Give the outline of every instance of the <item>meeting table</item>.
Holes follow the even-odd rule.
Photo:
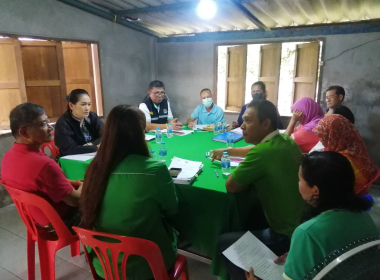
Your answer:
[[[226,148],[226,143],[213,141],[214,133],[195,130],[193,134],[182,136],[175,135],[171,138],[163,136],[168,152],[166,163],[168,167],[173,156],[194,161],[201,161],[204,165],[200,174],[190,185],[175,184],[178,200],[179,210],[177,216],[171,217],[168,221],[179,233],[180,239],[188,241],[196,250],[211,259],[211,273],[223,279],[230,279],[222,261],[220,251],[217,245],[218,238],[222,233],[245,231],[249,229],[263,229],[268,227],[255,190],[248,190],[238,194],[227,193],[225,185],[227,176],[222,175],[220,162],[211,162],[210,158],[206,156],[206,152],[221,148]],[[79,161],[71,159],[60,158],[59,163],[67,178],[73,180],[84,179],[85,172],[92,159],[85,161]],[[148,142],[149,150],[155,150],[158,155],[159,145],[153,140]],[[243,139],[234,144],[234,147],[242,147],[247,145]]]

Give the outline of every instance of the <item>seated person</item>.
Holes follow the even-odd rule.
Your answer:
[[[167,270],[171,269],[176,260],[177,254],[176,241],[177,237],[175,231],[164,219],[176,213],[178,205],[174,184],[165,163],[152,159],[145,141],[145,116],[137,107],[126,105],[119,105],[112,109],[107,118],[102,143],[95,157],[89,166],[85,174],[85,182],[80,207],[82,215],[82,227],[97,231],[150,240],[156,243],[160,248]],[[127,266],[127,279],[154,279],[146,259],[137,256],[129,256]],[[104,279],[104,275],[101,264],[95,253],[91,252],[93,259],[93,264],[98,275]]]
[[[194,120],[198,120],[198,125],[206,125],[213,124],[216,122],[221,122],[224,118],[224,113],[222,108],[213,103],[212,94],[210,89],[206,88],[200,92],[201,101],[203,105],[198,105],[187,121],[188,127],[191,128],[193,127]]]
[[[329,111],[326,114],[326,116],[334,114],[341,115],[348,119],[353,124],[355,123],[355,119],[354,115],[350,109],[345,106],[341,105],[336,105],[332,107],[331,107]],[[321,142],[319,141],[310,151],[309,153],[316,151],[324,151],[325,149],[325,148]]]
[[[255,145],[236,169],[232,171],[226,182],[226,188],[229,193],[239,193],[245,191],[256,191],[270,228],[266,230],[255,230],[251,232],[272,250],[277,255],[285,254],[290,246],[290,238],[294,230],[300,223],[301,215],[305,205],[298,190],[298,174],[299,164],[302,154],[298,145],[287,134],[280,134],[277,128],[277,118],[276,107],[270,102],[266,100],[260,100],[250,102],[243,116],[242,130],[245,141]],[[219,247],[223,251],[240,238],[246,232],[223,234],[219,240]],[[233,279],[238,279],[238,275],[244,276],[243,270],[237,267],[226,259],[227,267]]]
[[[61,156],[96,152],[99,144],[100,144],[100,137],[103,124],[96,114],[90,111],[91,105],[90,95],[84,89],[75,89],[67,96],[68,102],[67,110],[57,121],[55,128],[55,134],[54,138],[55,144],[59,149]]]
[[[310,98],[305,97],[300,99],[293,104],[291,108],[293,115],[290,121],[285,133],[293,138],[300,147],[303,153],[307,153],[318,143],[319,139],[312,130],[324,116],[323,110],[314,100]],[[301,124],[295,128],[298,121]]]
[[[337,105],[341,105],[343,103],[345,96],[345,91],[343,87],[336,85],[332,85],[334,86],[330,86],[326,91],[326,98],[327,110],[324,112],[327,113],[330,109],[330,108]]]
[[[264,82],[260,81],[256,81],[258,82],[253,83],[251,87],[251,90],[252,100],[256,100],[265,99],[267,98],[266,86]],[[232,127],[235,128],[240,127],[243,122],[242,118],[248,104],[245,104],[242,108],[237,121],[232,122]],[[278,115],[277,124],[277,128],[279,129],[283,129],[283,125],[281,119],[277,109],[277,117]]]
[[[355,192],[358,194],[368,194],[368,185],[377,175],[378,169],[369,157],[367,149],[363,140],[356,128],[349,120],[342,116],[333,114],[335,115],[330,115],[322,119],[314,129],[314,133],[320,138],[320,140],[327,151],[333,151],[338,152],[347,157],[351,163],[354,170],[356,180],[355,181]]]
[[[24,103],[15,107],[10,114],[10,126],[12,133],[16,140],[12,147],[4,156],[1,167],[1,183],[9,187],[36,194],[47,200],[55,209],[68,227],[79,224],[79,217],[78,210],[79,200],[83,183],[79,181],[71,181],[67,180],[59,165],[53,160],[40,151],[42,144],[51,142],[53,138],[52,136],[53,128],[50,124],[43,107],[32,103]],[[50,223],[39,209],[33,209],[32,214],[37,223],[42,226],[46,226]]]
[[[146,120],[146,124],[145,131],[155,130],[159,127],[161,129],[166,129],[168,123],[172,123],[173,129],[182,130],[182,124],[177,119],[173,119],[172,111],[171,110],[169,101],[166,99],[164,99],[165,95],[165,88],[163,82],[156,80],[149,83],[149,90],[147,95],[139,105],[139,109],[144,113]]]
[[[339,153],[331,152],[315,152],[303,157],[299,173],[299,190],[303,198],[309,205],[309,209],[306,213],[306,222],[297,227],[292,236],[290,250],[285,260],[284,275],[285,279],[301,280],[320,262],[329,254],[350,244],[365,238],[377,237],[380,233],[369,214],[366,210],[373,204],[365,198],[355,195],[354,189],[355,177],[349,161]],[[246,280],[256,280],[252,269],[251,274],[246,273]]]
[[[334,114],[341,115],[348,119],[352,124],[355,124],[355,119],[354,115],[351,110],[347,107],[343,105],[334,105],[336,106],[332,106],[326,114],[326,116]]]

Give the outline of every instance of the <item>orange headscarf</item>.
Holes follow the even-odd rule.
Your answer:
[[[358,169],[362,176],[367,179],[367,184],[377,175],[378,169],[369,157],[367,149],[361,136],[353,124],[343,116],[334,114],[323,118],[313,130],[313,131],[320,139],[328,151],[333,151],[338,152],[347,157],[351,162],[354,167]],[[365,185],[359,186],[356,183],[355,188],[355,192],[358,193],[364,189]]]

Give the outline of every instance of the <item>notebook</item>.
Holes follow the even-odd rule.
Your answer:
[[[203,165],[202,162],[199,162],[187,160],[176,157],[174,157],[168,169],[175,168],[180,168],[183,170],[178,174],[177,178],[173,178],[173,182],[176,184],[184,184],[188,185],[192,183],[198,176],[198,175],[202,170]]]
[[[226,143],[227,143],[227,136],[229,132],[224,132],[226,133],[223,133],[219,135],[213,137],[212,140],[215,141]],[[242,139],[243,137],[243,135],[235,133],[232,133],[234,137],[234,141],[233,141],[234,143]]]
[[[145,134],[145,140],[148,141],[155,139],[155,137],[156,136],[152,135]]]

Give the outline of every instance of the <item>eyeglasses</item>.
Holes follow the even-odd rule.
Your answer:
[[[251,91],[251,94],[261,94],[264,92],[262,91]]]
[[[46,127],[44,126],[49,126],[51,122],[50,119],[46,119],[46,120],[35,122],[39,124],[41,124],[39,125]]]
[[[153,92],[153,94],[157,97],[161,96],[165,96],[165,92]]]
[[[325,100],[326,99],[327,100],[331,100],[335,98],[337,96],[332,95],[330,96],[326,96]]]

